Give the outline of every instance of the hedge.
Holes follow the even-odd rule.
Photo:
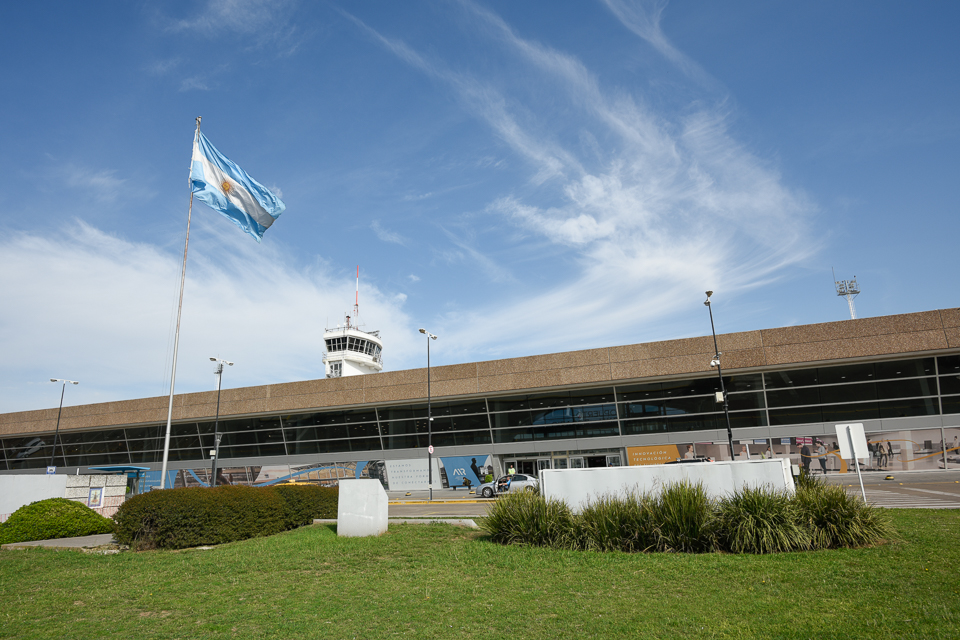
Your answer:
[[[314,518],[337,517],[338,489],[307,485],[281,485],[268,487],[226,486],[211,488],[187,488],[153,491],[133,497],[124,502],[115,515],[117,541],[138,550],[157,548],[171,549],[220,544],[254,537],[270,535],[311,523]]]
[[[111,520],[100,515],[82,503],[64,498],[53,498],[34,502],[19,508],[4,523],[0,523],[0,544],[83,536],[110,533],[114,530]]]

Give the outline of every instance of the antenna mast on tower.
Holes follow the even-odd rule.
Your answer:
[[[838,296],[845,297],[848,303],[851,319],[856,319],[856,312],[854,302],[854,298],[861,292],[855,276],[852,280],[836,280],[835,272],[832,268],[835,286]]]

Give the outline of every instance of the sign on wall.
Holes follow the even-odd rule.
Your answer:
[[[664,464],[681,458],[680,448],[676,445],[652,445],[648,446],[627,447],[628,466],[649,465]]]

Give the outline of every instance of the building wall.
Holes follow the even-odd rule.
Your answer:
[[[691,338],[431,368],[431,391],[434,398],[499,394],[534,389],[640,380],[708,373],[713,350],[711,336]],[[937,352],[960,348],[960,308],[719,335],[718,340],[725,372],[793,366],[856,359]],[[220,416],[227,417],[378,403],[422,401],[426,396],[426,368],[385,373],[222,390]],[[152,398],[64,407],[59,428],[64,431],[154,423],[166,420],[168,397]],[[0,436],[52,432],[56,426],[57,408],[0,414]],[[175,421],[211,418],[216,411],[217,393],[209,392],[175,395],[173,417]]]

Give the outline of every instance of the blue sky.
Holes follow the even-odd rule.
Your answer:
[[[68,405],[166,394],[188,197],[187,180],[195,116],[217,148],[282,197],[288,208],[259,244],[202,204],[194,206],[177,379],[179,393],[214,388],[210,355],[234,360],[225,388],[322,377],[322,330],[337,323],[353,303],[355,265],[361,268],[360,311],[366,328],[382,330],[386,371],[425,365],[421,325],[440,336],[432,348],[433,363],[446,364],[686,337],[710,332],[703,292],[712,288],[718,332],[730,332],[845,319],[848,307],[834,294],[830,268],[861,283],[858,313],[862,317],[957,307],[956,246],[960,81],[955,3],[836,2],[368,2],[362,3],[218,0],[207,2],[20,3],[7,8],[0,29],[0,218],[1,412],[54,407],[59,398],[50,376],[80,380],[67,394]]]

